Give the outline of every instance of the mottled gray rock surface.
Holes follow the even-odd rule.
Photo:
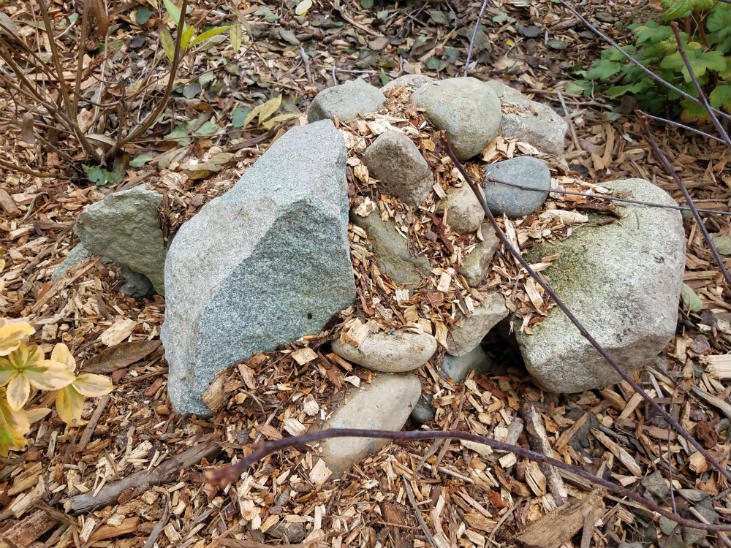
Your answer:
[[[543,205],[549,193],[551,182],[550,170],[543,161],[529,156],[521,156],[487,165],[485,169],[486,177],[492,177],[496,179],[540,190],[536,191],[526,190],[486,180],[483,186],[487,204],[494,214],[504,214],[510,217],[518,217],[528,215]]]
[[[465,185],[458,188],[451,188],[447,190],[447,197],[440,202],[437,210],[445,212],[445,222],[451,229],[459,234],[464,234],[474,232],[479,228],[484,218],[485,214],[479,201],[469,186]]]
[[[169,367],[169,397],[177,412],[205,414],[210,411],[200,398],[217,372],[251,355],[252,351],[263,351],[305,335],[318,333],[333,314],[353,303],[355,288],[347,236],[348,202],[345,169],[346,153],[343,137],[329,120],[290,130],[273,144],[226,194],[211,201],[181,227],[170,246],[166,263],[166,316],[161,335]]]
[[[478,375],[488,371],[491,365],[491,361],[481,346],[479,345],[470,351],[460,356],[453,356],[445,353],[444,360],[439,369],[442,374],[459,383],[464,381],[473,370]]]
[[[427,83],[433,82],[435,80],[429,76],[418,74],[408,74],[395,78],[389,82],[380,89],[384,92],[393,88],[402,86],[409,87],[413,89],[416,89]]]
[[[315,96],[308,111],[308,119],[310,123],[335,117],[342,121],[354,119],[360,114],[375,112],[384,104],[385,97],[380,90],[360,79],[356,79],[343,84],[324,89]]]
[[[486,278],[489,272],[493,257],[499,246],[500,242],[493,227],[488,223],[481,224],[481,233],[483,237],[483,241],[478,243],[472,251],[468,253],[460,267],[459,273],[464,276],[468,283],[472,287],[478,287]]]
[[[357,428],[366,429],[401,430],[421,395],[421,383],[415,375],[384,375],[374,376],[372,384],[362,384],[360,389],[356,389],[346,397],[322,428]],[[352,465],[371,453],[375,452],[388,442],[384,439],[343,437],[324,440],[321,445],[321,455],[330,470],[337,474],[347,471]]]
[[[562,117],[549,106],[529,99],[516,90],[500,81],[492,80],[485,83],[500,99],[503,110],[503,114],[501,122],[501,130],[503,137],[516,139],[528,143],[545,152],[559,155],[563,153],[565,144],[565,137],[568,126]]]
[[[466,318],[460,311],[458,315],[459,324],[450,328],[447,338],[447,353],[456,356],[463,356],[477,347],[485,336],[495,325],[506,317],[509,313],[503,296],[497,293],[491,293],[480,306],[475,308],[472,314]]]
[[[101,255],[109,258],[115,263],[145,275],[151,281],[157,293],[164,294],[164,278],[165,246],[158,218],[158,209],[162,203],[162,195],[142,185],[131,189],[109,194],[101,201],[88,206],[78,217],[74,226],[74,231],[85,248],[94,255]]]
[[[354,224],[366,230],[369,239],[372,244],[374,253],[378,261],[379,269],[396,283],[401,284],[409,288],[414,288],[420,285],[423,280],[431,277],[431,267],[429,261],[424,257],[413,256],[409,250],[407,241],[396,229],[391,223],[382,221],[376,210],[365,217],[360,216],[351,210],[351,219]]]
[[[370,173],[374,178],[379,179],[384,191],[394,196],[412,207],[417,207],[425,201],[434,183],[433,173],[417,147],[409,137],[397,131],[387,131],[382,134],[369,146],[364,155],[364,161]]]
[[[436,411],[431,404],[433,397],[431,394],[422,393],[417,402],[410,415],[410,419],[414,422],[419,425],[427,423],[435,419]]]
[[[152,294],[154,289],[151,282],[147,277],[124,266],[121,266],[121,274],[124,280],[124,282],[119,291],[127,296],[135,298],[141,298],[149,296]]]
[[[498,135],[501,119],[500,101],[492,90],[475,78],[468,77],[464,78],[453,78],[425,84],[416,89],[410,99],[418,107],[424,109],[429,119],[438,129],[446,130],[448,140],[458,158],[468,159],[479,153]]]
[[[67,255],[63,261],[58,265],[51,275],[51,279],[54,281],[63,277],[71,269],[78,264],[92,259],[95,255],[92,253],[81,244],[77,244]]]
[[[678,304],[685,262],[685,236],[680,213],[675,210],[628,205],[617,207],[626,216],[622,221],[603,226],[577,227],[571,237],[554,245],[539,245],[525,255],[531,263],[546,255],[559,254],[559,258],[544,273],[561,299],[603,347],[630,373],[654,359],[675,333]],[[527,368],[540,385],[549,391],[570,393],[608,386],[619,381],[620,377],[579,332],[557,307],[550,310],[545,320],[533,327],[533,335],[517,333],[517,340]],[[601,184],[620,192],[632,191],[632,199],[676,205],[675,201],[663,190],[643,179],[629,179]]]
[[[396,330],[389,334],[382,332],[368,334],[358,347],[342,343],[338,340],[333,341],[332,348],[334,353],[347,360],[372,370],[393,373],[407,372],[422,366],[430,359],[437,349],[436,339],[431,335],[415,329],[402,328]]]

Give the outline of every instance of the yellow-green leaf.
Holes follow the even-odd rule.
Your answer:
[[[241,24],[236,20],[232,25],[230,35],[232,47],[234,52],[236,53],[240,50],[242,37],[241,32]]]
[[[191,44],[191,39],[196,29],[191,25],[184,29],[181,39],[181,52],[186,52],[190,44],[191,48],[195,43],[195,39]]]
[[[191,47],[211,38],[228,30],[232,26],[228,25],[230,26],[217,27],[206,31],[195,37],[191,43]]]
[[[73,388],[77,390],[81,394],[88,397],[98,397],[107,394],[113,390],[113,386],[109,378],[101,375],[93,374],[83,374],[78,376],[72,384]]]
[[[75,379],[74,373],[65,365],[51,360],[43,360],[35,367],[28,368],[23,370],[24,375],[35,388],[43,390],[58,390],[73,382]]]
[[[30,424],[33,424],[38,421],[42,419],[52,411],[48,408],[36,407],[35,408],[29,409],[25,411]]]
[[[13,321],[4,319],[0,319],[0,356],[5,356],[16,350],[20,345],[23,339],[34,333],[35,329],[26,321]]]
[[[300,113],[286,113],[274,117],[261,124],[264,129],[271,129],[275,125],[280,122],[290,119],[298,117]]]
[[[170,62],[172,63],[174,56],[175,44],[171,35],[167,28],[164,24],[159,27],[159,33],[162,46]]]
[[[74,358],[70,352],[67,346],[63,343],[59,343],[55,345],[51,355],[51,361],[57,362],[65,366],[73,372],[75,371],[76,367],[76,363]]]
[[[13,376],[17,374],[17,369],[11,366],[7,360],[0,359],[0,386],[4,386]]]
[[[43,355],[38,346],[34,345],[28,346],[22,341],[19,346],[12,352],[5,357],[3,360],[16,369],[21,370],[35,365],[43,359]]]
[[[157,1],[158,0],[147,0],[147,1],[155,10],[159,10],[159,5]]]
[[[180,8],[176,5],[170,0],[163,0],[165,8],[177,26],[180,24],[181,13]]]
[[[23,450],[27,443],[24,436],[30,429],[30,423],[24,410],[13,411],[8,404],[5,397],[0,397],[0,455],[7,456],[9,450]]]
[[[58,391],[56,398],[56,408],[60,418],[67,424],[73,425],[80,420],[83,410],[84,397],[70,385]]]
[[[16,411],[22,408],[28,400],[30,393],[30,383],[27,377],[24,374],[20,373],[14,376],[10,381],[7,387],[7,403],[12,411]]]
[[[312,6],[312,0],[301,0],[297,5],[295,9],[295,14],[299,16],[305,16],[309,10]]]

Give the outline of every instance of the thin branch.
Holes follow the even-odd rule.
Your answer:
[[[173,57],[170,70],[168,81],[162,98],[146,119],[125,137],[120,137],[116,144],[113,146],[107,154],[107,158],[114,156],[122,147],[142,134],[149,129],[162,113],[166,107],[172,91],[178,67],[181,57],[181,45],[185,18],[188,0],[182,0],[180,11],[180,19],[177,23],[177,31]]]
[[[586,329],[566,305],[558,296],[550,285],[536,272],[513,246],[498,224],[493,214],[487,205],[483,194],[472,179],[454,153],[444,135],[443,137],[448,154],[476,196],[496,234],[506,248],[546,292],[582,335],[628,384],[650,404],[679,433],[705,457],[706,461],[718,470],[727,480],[731,481],[731,473],[723,466],[689,433],[682,427],[678,421],[648,395],[637,382],[633,379]],[[687,195],[685,196],[692,208],[695,208]],[[697,216],[697,210],[694,211]]]
[[[719,134],[729,149],[729,153],[731,153],[731,139],[719,121],[707,99],[702,87],[699,82],[690,62],[688,58],[680,35],[678,26],[676,21],[671,21],[670,25],[673,31],[679,52],[685,64],[695,88],[699,96],[700,102],[710,117]]]
[[[624,487],[589,473],[582,469],[537,452],[469,432],[453,430],[449,431],[395,431],[345,428],[343,429],[328,429],[253,445],[253,452],[232,465],[210,470],[207,474],[206,480],[210,482],[227,482],[234,481],[252,465],[261,459],[277,451],[290,447],[301,447],[305,444],[330,438],[347,437],[383,438],[401,442],[440,439],[457,439],[484,444],[496,450],[511,452],[528,459],[568,471],[630,499],[650,510],[668,518],[683,526],[701,529],[714,532],[731,531],[731,525],[719,525],[707,524],[687,519]]]
[[[0,159],[0,167],[2,167],[10,170],[27,174],[35,177],[44,178],[57,178],[58,176],[54,174],[46,174],[38,172],[26,167],[14,164],[10,162]]]
[[[74,98],[71,105],[72,109],[72,115],[75,119],[78,112],[78,107],[80,99],[81,83],[83,72],[83,61],[85,50],[85,44],[87,39],[89,26],[89,18],[90,4],[91,0],[84,0],[83,7],[81,33],[78,46],[77,61],[74,90]]]
[[[700,130],[678,122],[650,114],[645,112],[640,109],[637,109],[637,112],[646,117],[653,120],[662,122],[700,135],[707,138],[723,143],[723,139],[720,138],[713,135]]]
[[[651,133],[648,122],[645,118],[640,118],[641,125],[645,138],[651,146],[655,155],[665,169],[672,177],[683,194],[692,211],[696,221],[700,228],[706,241],[710,248],[728,286],[731,290],[731,278],[716,247],[713,242],[687,189],[658,145]]]
[[[652,71],[631,55],[626,52],[613,40],[590,23],[571,6],[563,0],[558,0],[561,4],[574,14],[577,18],[593,32],[599,36],[618,51],[626,58],[641,69],[649,76],[689,100],[698,104],[702,104],[698,99],[670,83]],[[731,114],[727,114],[716,109],[713,109],[715,113],[731,120]]]
[[[469,45],[463,76],[466,77],[468,73],[469,66],[476,36],[480,23],[482,17],[487,5],[487,0],[483,0],[483,2],[477,19],[475,24]]]

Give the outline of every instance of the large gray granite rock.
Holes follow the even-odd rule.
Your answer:
[[[92,253],[81,244],[77,244],[73,249],[71,249],[65,258],[54,270],[51,276],[51,280],[54,281],[64,277],[67,272],[79,263],[87,261],[96,256]]]
[[[315,96],[308,111],[308,119],[310,123],[317,121],[336,117],[340,120],[350,120],[355,118],[360,114],[375,112],[385,103],[385,97],[380,90],[360,79],[356,79],[343,84],[324,89]]]
[[[543,273],[558,295],[592,335],[629,374],[653,360],[675,333],[678,305],[683,276],[685,256],[685,237],[681,215],[677,210],[628,205],[618,207],[626,217],[621,221],[606,225],[576,228],[571,238],[553,245],[538,245],[525,254],[531,263],[543,256],[559,254],[559,258]],[[550,391],[568,393],[604,387],[618,382],[621,378],[556,306],[549,311],[545,320],[532,328],[534,335],[517,332],[517,340],[527,368],[538,384]],[[629,179],[601,184],[619,192],[630,192],[633,199],[675,205],[675,201],[663,190],[643,179]]]
[[[380,270],[391,278],[395,283],[403,285],[408,288],[415,288],[431,276],[431,266],[427,258],[412,255],[408,246],[408,242],[396,229],[392,223],[382,221],[377,210],[364,217],[359,215],[353,210],[351,214],[351,219],[354,224],[364,229],[373,247],[373,251],[377,259]]]
[[[397,87],[408,87],[414,89],[416,89],[427,83],[433,82],[435,80],[427,75],[417,74],[405,74],[390,81],[380,89],[384,92]]]
[[[365,384],[348,395],[322,427],[322,429],[335,428],[350,428],[392,430],[396,431],[401,430],[421,395],[421,383],[415,375],[384,375],[374,376],[371,384]],[[321,455],[330,470],[337,474],[347,471],[353,464],[384,446],[389,441],[384,439],[344,437],[325,440],[321,445]]]
[[[101,255],[107,257],[117,264],[144,275],[150,280],[158,293],[164,294],[164,279],[165,245],[158,218],[158,209],[162,203],[162,195],[142,185],[131,189],[110,194],[101,201],[88,206],[78,217],[74,227],[75,234],[79,237],[84,248],[94,255]]]
[[[530,214],[543,205],[549,193],[551,182],[550,170],[541,160],[528,156],[521,156],[487,165],[485,169],[486,177],[483,187],[486,200],[488,206],[494,214],[499,215],[505,214],[511,217],[518,217]],[[489,177],[535,189],[527,190],[491,181]]]
[[[418,107],[424,109],[429,119],[438,129],[446,130],[448,140],[458,158],[464,160],[468,159],[476,155],[498,135],[501,119],[500,101],[493,91],[476,78],[467,77],[463,78],[452,78],[425,84],[414,91],[410,100]]]
[[[346,151],[342,136],[330,120],[289,130],[250,168],[230,191],[206,204],[199,213],[181,227],[170,246],[165,266],[166,282],[166,316],[161,335],[169,366],[168,393],[177,412],[204,414],[211,412],[200,398],[218,372],[258,351],[266,350],[304,335],[318,333],[333,314],[354,303],[355,289],[347,236],[348,202],[345,171]]]
[[[385,192],[394,196],[412,207],[417,207],[425,201],[434,183],[432,171],[416,146],[409,137],[397,131],[387,131],[382,134],[369,146],[364,155],[364,161],[371,175],[379,180]]]
[[[550,107],[545,104],[530,100],[515,89],[497,80],[492,80],[484,83],[500,98],[503,113],[501,124],[501,130],[503,137],[516,139],[528,143],[545,152],[559,155],[563,153],[565,144],[565,137],[568,127],[564,119]]]

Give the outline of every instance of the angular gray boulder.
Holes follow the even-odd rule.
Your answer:
[[[472,251],[467,254],[459,268],[459,273],[464,276],[466,280],[471,287],[478,287],[487,278],[494,255],[499,247],[500,241],[497,236],[493,227],[488,223],[481,224],[481,233],[483,237],[483,241],[479,242]]]
[[[508,315],[509,311],[505,305],[505,298],[500,293],[490,293],[480,306],[475,308],[472,314],[466,317],[459,311],[457,316],[458,324],[450,328],[447,337],[447,353],[453,356],[463,356],[476,348],[491,329]]]
[[[92,204],[79,214],[73,229],[86,250],[92,254],[105,256],[117,264],[144,275],[149,279],[157,292],[164,295],[164,279],[165,245],[158,218],[158,210],[162,203],[162,195],[144,185],[109,194],[102,201]]]
[[[521,156],[487,165],[485,169],[486,179],[483,186],[486,202],[488,206],[494,214],[504,214],[510,217],[518,217],[527,215],[533,212],[543,205],[550,191],[551,179],[550,170],[543,161],[529,156]],[[527,190],[489,180],[490,177],[503,181],[531,188],[537,190]]]
[[[355,118],[360,114],[376,112],[385,103],[385,97],[380,90],[360,79],[356,79],[343,84],[324,89],[315,96],[308,111],[308,119],[310,123],[317,121],[336,117],[340,120],[350,120]]]
[[[54,270],[51,276],[51,280],[54,281],[64,277],[66,273],[78,264],[92,259],[95,255],[92,253],[81,244],[77,244],[73,249],[71,249],[65,258]]]
[[[565,144],[565,137],[568,127],[564,119],[549,106],[529,99],[513,88],[498,80],[492,80],[484,83],[500,98],[503,113],[501,123],[501,130],[503,137],[516,139],[528,143],[545,152],[559,155],[563,153]]]
[[[211,413],[200,397],[218,372],[258,351],[263,351],[305,335],[318,333],[333,314],[354,303],[355,289],[347,235],[348,203],[345,169],[346,151],[342,135],[329,120],[291,129],[273,144],[226,194],[211,201],[181,227],[171,244],[165,265],[166,281],[166,317],[160,334],[169,364],[168,393],[176,412],[204,414]]]
[[[680,211],[630,205],[617,207],[626,217],[621,221],[606,225],[575,228],[572,236],[554,245],[538,245],[525,255],[531,263],[547,255],[559,254],[559,258],[543,273],[558,295],[590,333],[629,374],[652,361],[674,335],[685,260],[685,236]],[[528,371],[543,388],[554,392],[569,393],[604,387],[618,382],[621,378],[556,306],[549,311],[544,321],[532,327],[533,335],[517,332],[517,341]],[[601,184],[622,193],[631,192],[632,199],[676,205],[675,201],[663,190],[643,179],[629,179]]]
[[[425,201],[434,183],[433,173],[417,147],[409,137],[397,131],[387,131],[382,134],[369,146],[364,155],[364,161],[370,173],[374,178],[379,179],[384,190],[410,206],[417,207]]]
[[[469,77],[451,78],[422,85],[412,93],[411,100],[417,107],[424,109],[430,121],[440,130],[446,130],[448,141],[459,159],[466,160],[476,155],[498,135],[502,115],[499,98],[482,81]]]

